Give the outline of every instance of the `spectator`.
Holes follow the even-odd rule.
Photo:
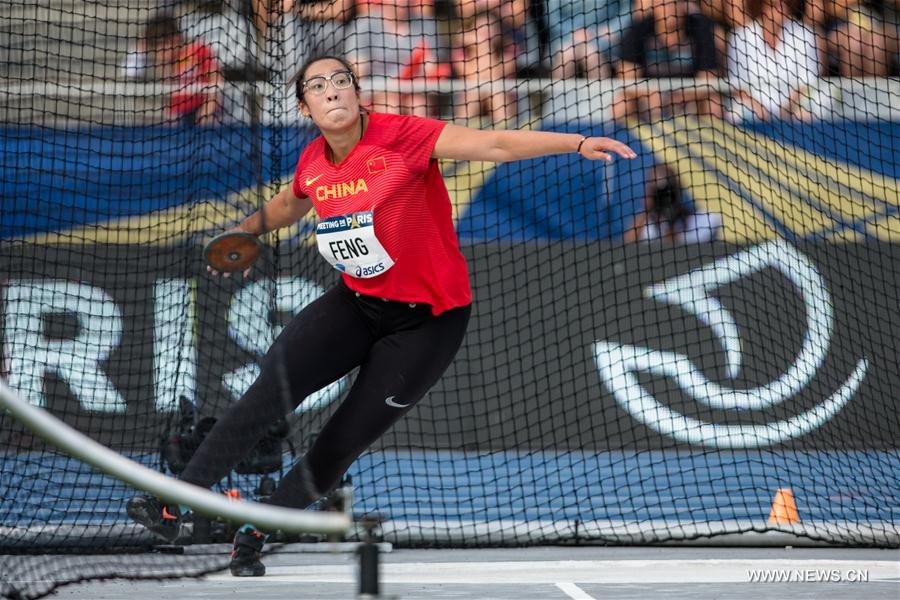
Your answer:
[[[235,79],[243,79],[240,72],[247,72],[255,67],[258,48],[256,36],[251,24],[247,19],[230,5],[229,0],[194,0],[182,3],[179,12],[179,26],[187,38],[202,40],[213,52],[225,73],[232,72]]]
[[[826,36],[826,68],[828,74],[844,77],[886,77],[894,72],[897,44],[896,29],[889,34],[890,28],[886,26],[883,13],[884,7],[882,2],[864,2],[860,0],[808,0],[806,14],[809,23]]]
[[[517,77],[539,77],[546,73],[545,63],[542,56],[537,24],[531,13],[528,0],[499,0],[495,9],[500,17],[501,35],[510,48],[510,53],[515,57]]]
[[[251,0],[254,23],[269,66],[291,77],[298,66],[314,55],[343,55],[344,25],[355,16],[355,0]],[[278,33],[279,29],[283,29],[283,40]]]
[[[733,95],[729,119],[737,121],[745,120],[754,116],[759,119],[796,117],[809,119],[807,88],[820,76],[819,41],[813,29],[793,17],[785,0],[748,0],[748,11],[752,19],[748,24],[735,30],[731,35],[728,46],[728,77],[731,84],[740,90]]]
[[[745,8],[745,0],[700,0],[700,10],[715,22],[715,32],[714,36],[716,47],[717,57],[727,57],[727,43],[729,35],[735,29],[744,26],[751,20]],[[717,72],[722,76],[727,74],[725,60],[719,60]]]
[[[532,13],[530,0],[457,0],[457,12],[463,23],[472,23],[477,15],[491,13],[492,18],[499,19],[500,34],[505,45],[504,53],[515,58],[517,77],[531,77],[540,76],[547,71],[543,60],[537,22]]]
[[[632,21],[632,2],[628,0],[547,0],[547,18],[550,35],[550,51],[553,76],[557,78],[569,78],[581,76],[596,80],[607,78],[612,74],[610,48],[617,42],[624,28]]]
[[[619,77],[627,82],[640,78],[684,78],[711,79],[716,77],[717,61],[713,21],[700,12],[696,4],[682,0],[661,0],[653,5],[646,17],[635,21],[624,33],[620,45]],[[641,116],[653,121],[662,117],[664,109],[669,112],[682,111],[693,113],[721,115],[720,101],[716,92],[701,86],[669,92],[636,90],[627,87],[618,94],[613,106],[613,117],[618,120],[634,115]]]
[[[700,8],[702,12],[717,22],[722,24],[729,31],[736,28],[744,26],[751,20],[745,6],[747,0],[700,0]]]
[[[446,52],[441,45],[429,0],[381,0],[378,4],[371,3],[366,13],[356,18],[348,25],[346,33],[347,56],[361,77],[381,77],[423,81],[443,78],[450,76],[449,69],[440,60],[440,56]],[[372,92],[371,104],[374,110],[384,112],[397,112],[422,116],[433,116],[437,105],[427,93],[400,93],[396,91],[376,90]]]
[[[454,72],[467,82],[461,103],[456,101],[455,114],[456,119],[479,119],[487,113],[495,124],[504,125],[510,122],[515,113],[516,97],[514,90],[507,86],[504,81],[516,76],[516,59],[512,54],[513,48],[503,37],[499,14],[491,11],[478,13],[464,20],[462,30],[456,37],[453,53]]]
[[[721,216],[715,213],[708,213],[694,209],[686,202],[677,175],[664,163],[655,165],[647,182],[645,207],[635,218],[631,228],[625,232],[625,242],[661,240],[677,243],[699,243],[712,241],[718,238],[722,225]]]
[[[188,124],[208,124],[214,122],[222,103],[222,87],[223,81],[219,64],[210,48],[201,42],[189,40],[181,31],[175,18],[170,15],[160,15],[147,22],[144,36],[135,52],[130,53],[124,66],[125,76],[132,78],[155,78],[179,87],[169,95],[167,111],[169,117]]]

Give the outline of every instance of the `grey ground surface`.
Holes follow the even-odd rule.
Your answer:
[[[609,598],[772,598],[789,599],[900,598],[900,550],[821,548],[542,547],[538,548],[458,550],[402,550],[382,553],[381,588],[383,597],[410,599],[524,599],[597,600]],[[263,578],[237,579],[224,572],[199,580],[148,582],[113,581],[72,585],[60,589],[55,597],[104,600],[121,599],[137,600],[189,598],[332,599],[357,597],[357,560],[353,554],[309,553],[290,546],[266,559],[268,574]],[[794,579],[785,583],[750,583],[750,570],[780,570]],[[855,581],[865,576],[869,582]]]

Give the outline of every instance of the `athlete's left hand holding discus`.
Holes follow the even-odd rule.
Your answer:
[[[503,162],[574,152],[594,161],[636,157],[635,151],[614,139],[552,132],[469,129],[432,119],[364,111],[360,106],[358,81],[346,59],[320,56],[300,68],[295,86],[299,110],[321,133],[301,151],[293,181],[235,229],[255,237],[298,221],[314,208],[317,214],[316,243],[321,254],[341,275],[340,281],[293,317],[261,360],[258,379],[216,422],[181,474],[181,480],[207,488],[222,480],[253,449],[274,420],[290,414],[304,399],[358,368],[352,387],[301,458],[283,478],[268,503],[302,509],[334,489],[354,460],[420,401],[448,368],[461,345],[471,313],[472,296],[466,261],[460,250],[452,218],[452,207],[437,159]],[[260,554],[266,536],[248,524],[236,536],[231,570],[236,576],[264,575]],[[151,499],[139,498],[128,504],[131,517],[163,536],[176,534],[172,514]]]

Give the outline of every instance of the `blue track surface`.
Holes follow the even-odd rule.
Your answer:
[[[355,490],[354,507],[357,511],[378,511],[395,520],[494,521],[504,519],[531,520],[621,520],[638,522],[661,519],[677,524],[738,519],[766,519],[776,488],[792,488],[802,520],[873,522],[900,522],[900,490],[892,486],[900,469],[900,451],[797,452],[703,452],[649,451],[590,453],[563,452],[465,454],[454,452],[378,452],[365,455],[350,469]],[[108,524],[125,522],[124,503],[134,492],[128,487],[74,460],[52,455],[6,455],[0,458],[0,526],[32,526],[42,524]],[[256,482],[244,479],[238,483],[248,498]],[[152,467],[153,455],[134,457]]]

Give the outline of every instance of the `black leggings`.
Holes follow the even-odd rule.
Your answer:
[[[355,459],[404,415],[427,393],[448,367],[460,347],[472,307],[458,307],[433,317],[428,305],[413,305],[356,294],[341,282],[294,316],[261,361],[261,374],[241,398],[216,423],[182,473],[182,480],[207,488],[222,480],[253,447],[276,420],[290,413],[303,399],[360,366],[358,376],[348,395],[318,435],[308,453],[282,479],[270,503],[304,509],[319,495],[332,490]]]

